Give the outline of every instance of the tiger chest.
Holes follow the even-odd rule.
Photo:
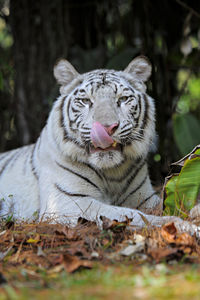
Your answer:
[[[102,198],[103,202],[105,202],[109,204],[113,204],[117,203],[121,196],[121,193],[123,189],[124,185],[121,183],[107,182],[107,184],[104,184],[104,186],[102,192]]]

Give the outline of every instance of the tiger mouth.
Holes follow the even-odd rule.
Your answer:
[[[120,144],[115,141],[114,142],[111,146],[110,146],[106,148],[94,147],[94,146],[92,143],[90,146],[90,153],[102,152],[115,151],[122,151],[122,144]]]

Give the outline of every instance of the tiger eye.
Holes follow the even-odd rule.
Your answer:
[[[127,101],[129,97],[127,96],[121,96],[123,97],[119,97],[118,101],[118,105],[120,105],[122,103]]]
[[[80,100],[83,102],[83,103],[91,106],[92,104],[91,100],[88,98],[84,98]]]

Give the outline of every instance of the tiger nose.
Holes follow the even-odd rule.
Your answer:
[[[104,129],[105,127],[107,132],[110,136],[116,131],[119,126],[119,122],[116,122],[110,125],[104,125]]]

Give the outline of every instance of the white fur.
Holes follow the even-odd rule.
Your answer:
[[[123,219],[127,216],[133,218],[133,224],[140,226],[145,226],[141,215],[154,224],[160,224],[167,219],[148,215],[132,208],[139,206],[144,199],[149,197],[154,191],[151,185],[148,175],[143,185],[133,195],[128,197],[129,193],[139,186],[142,180],[148,172],[146,162],[138,169],[137,174],[128,187],[124,190],[132,172],[138,168],[142,160],[137,163],[137,159],[146,157],[155,134],[154,113],[154,106],[153,99],[146,95],[148,102],[148,125],[144,133],[144,139],[140,141],[135,141],[125,147],[122,153],[118,151],[89,153],[83,148],[79,148],[83,143],[81,130],[84,131],[83,124],[91,128],[93,122],[97,121],[102,123],[111,122],[120,122],[120,126],[113,135],[113,139],[120,142],[119,136],[122,125],[127,122],[128,105],[122,103],[121,107],[116,106],[116,97],[123,96],[123,88],[118,84],[118,96],[115,96],[112,79],[108,85],[98,87],[99,77],[102,72],[106,73],[108,78],[113,78],[110,70],[98,70],[81,75],[66,61],[62,60],[55,66],[54,73],[61,86],[61,95],[55,103],[51,111],[48,121],[35,145],[28,146],[4,154],[0,155],[0,179],[1,205],[1,216],[13,214],[14,218],[30,220],[35,217],[34,212],[38,211],[40,220],[50,217],[52,221],[66,222],[76,224],[78,218],[82,217],[92,220],[99,220],[101,215],[114,219]],[[136,97],[146,92],[144,83],[150,75],[151,67],[144,58],[136,58],[127,68],[124,72],[112,71],[123,87],[134,87]],[[82,109],[83,119],[79,130],[71,131],[69,120],[67,113],[68,103],[73,96],[74,91],[77,87],[85,91],[86,95],[81,97],[89,97],[93,104],[91,109],[86,103]],[[152,198],[140,207],[144,209],[152,209],[158,205],[160,200],[155,194]],[[87,86],[88,81],[96,75],[97,79],[93,86],[96,92],[92,92],[91,86]],[[126,171],[135,160],[135,165],[127,176],[117,181]],[[81,145],[75,143],[65,136],[65,129],[69,134],[73,138]],[[144,107],[140,114],[138,122],[142,122]],[[82,178],[87,177],[93,185]],[[78,173],[83,177],[77,177],[73,172]],[[64,113],[61,121],[61,107]],[[5,164],[9,157],[14,158]],[[78,194],[76,196],[70,196],[69,193]],[[76,122],[71,125],[75,130]],[[79,194],[88,196],[80,198]],[[135,125],[130,122],[129,127]],[[121,201],[127,197],[126,202]],[[124,207],[119,207],[120,202]],[[69,112],[73,118],[72,111]]]

